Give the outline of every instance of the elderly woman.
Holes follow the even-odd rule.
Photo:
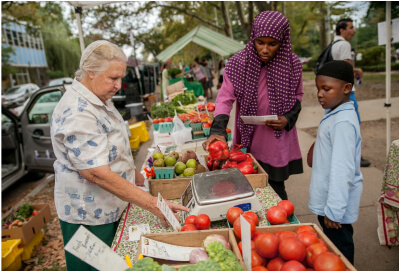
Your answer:
[[[243,50],[232,57],[227,64],[223,74],[223,83],[216,100],[215,118],[210,131],[211,136],[203,145],[206,150],[210,143],[219,140],[225,141],[227,137],[226,130],[233,104],[236,101],[236,108],[234,138],[233,142],[241,144],[254,156],[269,175],[269,183],[282,199],[287,199],[284,182],[291,174],[303,173],[302,160],[295,124],[301,109],[301,102],[303,94],[302,87],[302,66],[300,60],[292,51],[290,40],[290,30],[289,23],[286,17],[277,11],[266,11],[257,15],[253,22],[252,31],[250,41]],[[264,125],[245,125],[239,116],[263,116],[265,115],[278,115],[278,120],[265,121]]]
[[[126,127],[123,119],[110,100],[121,87],[121,81],[126,71],[126,56],[119,47],[107,41],[102,40],[91,43],[83,52],[78,71],[70,89],[67,90],[54,110],[51,125],[51,137],[56,159],[54,164],[55,176],[55,190],[54,195],[57,212],[60,221],[64,244],[68,242],[81,224],[107,244],[111,245],[122,213],[130,202],[156,215],[167,228],[167,223],[165,218],[157,207],[157,199],[135,185],[144,184],[144,177],[135,169]],[[67,270],[91,270],[91,267],[72,255],[66,252]],[[173,203],[168,202],[169,207],[175,212],[179,210],[188,211],[186,207]]]

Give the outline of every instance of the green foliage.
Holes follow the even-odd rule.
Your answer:
[[[217,271],[221,271],[221,270],[218,263],[216,261],[212,260],[209,260],[205,261],[201,261],[194,265],[189,265],[179,268],[179,271],[210,271],[208,270]]]
[[[386,71],[386,67],[385,64],[381,64],[383,65],[379,65],[361,66],[361,67],[363,71],[374,72],[382,72]],[[399,63],[392,63],[391,66],[391,70],[399,70]]]
[[[24,204],[21,204],[15,216],[15,218],[20,220],[23,221],[27,218],[31,216],[33,211],[33,206],[31,204],[27,203],[22,203]]]
[[[129,268],[124,271],[162,271],[162,269],[160,265],[151,258],[149,257],[144,257],[144,258],[139,260],[134,264],[132,268]]]
[[[16,73],[17,71],[18,70],[10,65],[12,63],[11,59],[11,55],[15,53],[13,48],[11,47],[2,46],[2,76],[7,76],[10,74]]]
[[[180,106],[179,101],[180,101],[182,105],[196,104],[197,100],[195,96],[192,92],[189,92],[184,94],[179,94],[175,97],[171,101],[174,106]]]
[[[219,265],[220,269],[223,271],[233,271],[244,270],[231,250],[227,250],[221,242],[216,241],[211,243],[210,243],[206,249],[206,251],[209,255],[209,259],[212,260],[216,261]]]
[[[151,108],[151,118],[164,118],[170,116],[170,117],[174,117],[175,115],[175,109],[178,114],[181,113],[185,113],[185,111],[184,110],[173,105],[169,103],[161,103],[161,105],[157,106],[158,105],[154,103]]]
[[[50,79],[54,79],[63,77],[67,77],[69,75],[65,74],[62,70],[57,70],[55,71],[51,70],[47,70],[46,73]]]
[[[179,70],[181,69],[176,68],[172,68],[168,70],[168,75],[172,77],[173,78],[174,78],[183,71]]]
[[[364,66],[377,65],[385,63],[385,46],[374,46],[374,47],[363,49],[358,50],[357,53],[361,53],[362,55],[362,60],[356,62],[356,66]]]

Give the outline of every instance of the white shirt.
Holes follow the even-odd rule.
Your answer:
[[[352,60],[352,57],[351,44],[347,41],[341,36],[335,36],[333,41],[342,40],[332,45],[331,53],[334,61],[335,60],[345,60],[347,59]],[[352,91],[355,91],[355,87],[353,85]]]
[[[97,185],[86,180],[77,171],[106,165],[110,166],[111,170],[130,182],[134,184],[134,163],[131,151],[126,127],[123,119],[109,99],[105,104],[93,93],[75,79],[70,89],[64,94],[54,110],[51,122],[51,138],[56,160],[54,164],[55,176],[55,188],[54,195],[57,212],[60,219],[68,223],[90,225],[99,225],[111,223],[117,221],[128,204],[112,194],[106,191]]]

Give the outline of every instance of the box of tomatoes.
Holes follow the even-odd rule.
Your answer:
[[[252,266],[261,265],[265,266],[269,270],[280,270],[285,263],[287,270],[292,270],[289,268],[299,268],[294,270],[304,270],[308,268],[316,270],[325,270],[321,267],[328,265],[334,266],[335,270],[345,270],[356,271],[354,267],[315,223],[303,223],[301,224],[294,224],[256,227],[251,225],[251,256]],[[238,229],[230,229],[234,234],[235,238],[231,239],[233,247],[237,246],[238,249],[233,249],[233,251],[240,262],[243,262],[241,240],[234,231]]]

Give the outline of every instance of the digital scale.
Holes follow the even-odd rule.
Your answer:
[[[261,211],[261,204],[248,180],[236,167],[222,170],[212,171],[193,175],[193,178],[182,195],[181,199],[182,205],[187,207],[191,210],[187,213],[183,213],[184,219],[190,215],[194,215],[205,214],[209,216],[211,221],[225,220],[228,209],[234,206],[239,207],[245,211],[251,211],[256,212]]]

